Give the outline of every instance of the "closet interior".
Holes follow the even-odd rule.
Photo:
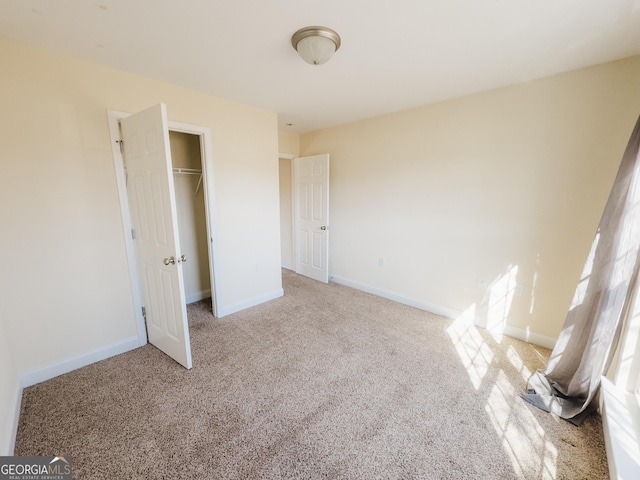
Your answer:
[[[181,253],[187,256],[187,261],[183,265],[183,274],[186,302],[187,304],[211,297],[211,290],[207,238],[206,213],[203,186],[200,136],[181,132],[169,131],[172,158],[174,186]]]

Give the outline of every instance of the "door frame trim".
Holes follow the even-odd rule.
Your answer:
[[[294,192],[294,179],[295,181],[294,173],[293,160],[298,157],[294,154],[278,153],[278,160],[286,160],[289,162],[290,176],[290,185],[289,194],[291,205],[291,212],[289,220],[291,226],[290,239],[291,248],[289,253],[292,259],[291,265],[285,265],[281,258],[281,267],[295,272],[295,257],[296,253],[295,246],[295,234],[294,236],[295,220],[294,207],[293,202],[295,201]]]
[[[145,320],[142,314],[143,299],[140,279],[137,267],[137,260],[134,241],[131,235],[132,226],[129,208],[123,158],[120,148],[121,135],[118,121],[132,114],[113,110],[107,110],[110,135],[123,230],[129,275],[131,286],[139,347],[148,344]],[[201,158],[204,196],[208,239],[209,267],[210,271],[213,315],[216,316],[219,310],[218,299],[219,278],[215,266],[218,262],[217,233],[217,223],[215,203],[213,171],[213,150],[211,130],[207,127],[168,120],[168,126],[170,131],[193,134],[200,136]]]

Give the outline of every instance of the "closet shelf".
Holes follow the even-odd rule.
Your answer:
[[[195,175],[199,175],[200,177],[195,191],[195,195],[197,195],[203,180],[203,175],[202,170],[198,169],[184,168],[176,168],[178,167],[172,169],[173,173],[176,174]],[[127,172],[126,165],[124,165],[123,168],[126,174]]]

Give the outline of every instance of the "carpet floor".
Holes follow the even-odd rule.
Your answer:
[[[213,318],[204,301],[188,306],[194,369],[188,371],[151,345],[99,362],[24,390],[15,455],[71,455],[75,479],[375,479],[607,479],[608,471],[600,416],[591,415],[580,428],[542,411],[519,399],[529,376],[544,365],[551,351],[510,338],[494,336],[460,320],[451,320],[339,285],[325,285],[284,270],[285,297],[220,319]]]

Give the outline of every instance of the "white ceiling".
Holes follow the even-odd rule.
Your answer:
[[[0,35],[114,67],[163,80],[279,113],[279,129],[304,132],[524,81],[640,53],[640,0],[214,0],[1,0],[0,5]],[[290,38],[297,29],[314,24],[334,28],[342,37],[342,47],[328,63],[317,67],[306,64],[291,47]]]

